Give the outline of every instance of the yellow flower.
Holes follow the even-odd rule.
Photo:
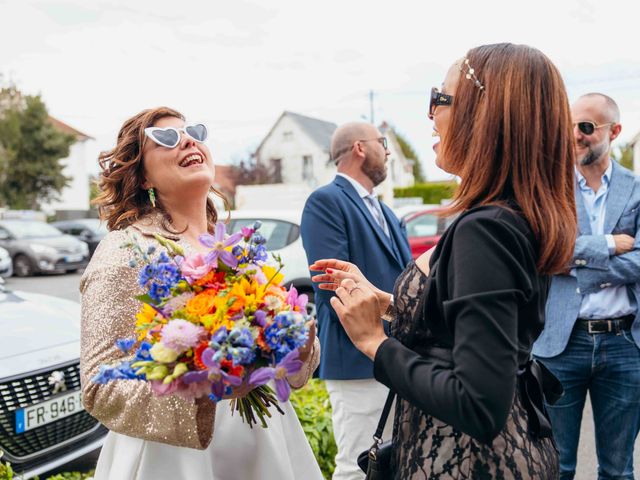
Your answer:
[[[165,323],[161,320],[156,320],[157,313],[155,309],[149,305],[145,303],[140,311],[136,315],[136,326],[135,328],[138,333],[138,341],[143,340],[147,335],[150,330],[160,323]]]
[[[284,275],[281,273],[276,273],[277,269],[271,266],[266,265],[261,268],[266,277],[268,282],[271,284],[280,285],[284,279]]]

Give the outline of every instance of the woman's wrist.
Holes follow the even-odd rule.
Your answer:
[[[376,337],[369,340],[357,348],[371,360],[373,361],[378,350],[378,349],[383,342],[388,339],[387,335],[383,333],[379,336]]]

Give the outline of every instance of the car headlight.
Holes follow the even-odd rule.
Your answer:
[[[0,260],[5,260],[9,258],[9,255],[7,251],[3,249],[0,249]]]
[[[89,251],[88,245],[84,242],[81,242],[77,250],[84,255],[87,255]]]
[[[30,244],[31,249],[35,252],[39,254],[44,254],[52,256],[57,254],[57,250],[54,248],[46,245],[36,244]]]

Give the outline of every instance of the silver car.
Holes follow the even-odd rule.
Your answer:
[[[13,272],[12,261],[11,257],[8,251],[0,246],[0,277],[7,278],[11,276]]]
[[[97,449],[102,445],[107,430],[84,410],[81,401],[79,369],[80,334],[80,307],[78,303],[46,295],[5,290],[0,279],[0,385],[0,449],[4,454],[1,460],[10,462],[13,469],[24,478],[30,478],[58,467]]]
[[[59,230],[44,222],[29,220],[8,220],[0,220],[0,246],[9,251],[13,262],[13,269],[16,276],[28,276],[36,273],[59,272],[70,272],[85,268],[89,259],[89,250],[87,244],[69,235],[65,235]]]

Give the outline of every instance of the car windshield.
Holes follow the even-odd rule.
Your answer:
[[[266,240],[266,249],[270,251],[282,249],[297,239],[299,235],[299,227],[287,221],[259,218],[247,218],[239,219],[237,218],[231,221],[230,227],[230,231],[237,232],[243,227],[250,227],[258,220],[262,223],[259,232]]]
[[[90,229],[94,232],[105,236],[108,231],[105,223],[102,222],[98,219],[82,219],[80,223]]]
[[[43,222],[35,221],[2,221],[0,225],[8,230],[17,238],[22,239],[33,238],[54,237],[61,236],[62,232],[56,228]]]

